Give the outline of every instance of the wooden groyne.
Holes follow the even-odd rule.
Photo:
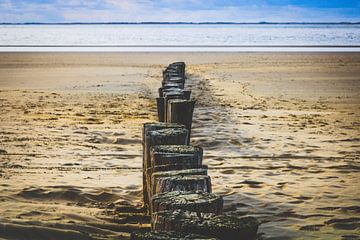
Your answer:
[[[159,92],[159,96],[156,100],[157,104],[159,122],[147,123],[143,126],[143,190],[144,207],[151,218],[151,231],[138,231],[131,234],[131,240],[190,239],[250,240],[256,238],[259,222],[253,217],[236,218],[223,215],[223,197],[212,193],[212,185],[207,166],[203,164],[203,148],[190,145],[191,131],[195,100],[191,99],[191,91],[185,89],[185,62],[176,62],[169,65],[163,72],[163,80]]]

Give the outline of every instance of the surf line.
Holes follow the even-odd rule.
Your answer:
[[[240,218],[230,217],[222,214],[223,210],[223,197],[212,192],[211,178],[208,174],[208,167],[203,164],[203,148],[190,145],[191,129],[194,109],[196,101],[191,98],[191,91],[185,88],[186,75],[185,70],[186,66],[184,62],[175,62],[168,65],[163,71],[163,79],[156,98],[158,122],[144,123],[142,133],[143,157],[143,205],[145,214],[150,215],[151,223],[151,230],[143,231],[136,231],[131,233],[131,240],[186,239],[214,239],[227,240],[240,239],[249,240],[256,239],[259,222],[256,218],[249,216]]]

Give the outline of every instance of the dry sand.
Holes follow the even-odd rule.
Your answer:
[[[225,196],[225,214],[237,216],[250,215],[258,217],[262,222],[259,239],[360,239],[360,54],[352,53],[137,53],[0,53],[0,239],[125,239],[133,229],[149,227],[149,218],[141,214],[142,174],[141,127],[144,122],[156,120],[155,98],[160,84],[162,68],[172,61],[186,61],[188,77],[187,84],[198,101],[194,115],[192,143],[205,149],[205,163],[209,165],[214,191]]]

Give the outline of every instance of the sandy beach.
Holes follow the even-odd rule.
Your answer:
[[[173,61],[185,61],[187,65],[187,88],[191,89],[196,100],[191,144],[203,147],[205,156],[204,163],[208,165],[214,192],[225,196],[225,214],[233,216],[255,216],[260,220],[259,239],[360,239],[360,53],[0,53],[0,239],[54,239],[128,239],[130,231],[141,228],[149,228],[149,217],[142,214],[142,160],[141,131],[143,122],[156,121],[156,96],[162,77],[162,69]]]

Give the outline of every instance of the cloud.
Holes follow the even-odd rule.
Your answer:
[[[226,21],[249,22],[267,21],[292,22],[296,21],[303,22],[315,22],[356,21],[360,21],[359,7],[354,2],[354,8],[349,7],[350,3],[347,1],[346,8],[336,7],[333,3],[329,8],[316,6],[309,1],[281,0],[273,1],[273,5],[268,3],[272,1],[259,0],[232,0],[226,1],[204,0],[90,0],[35,0],[31,1],[19,0],[0,0],[0,22],[102,22],[113,22],[117,21],[121,22],[166,21],[190,21],[194,22],[215,21]],[[279,4],[279,2],[287,3],[289,4]],[[296,4],[296,2],[302,2],[302,4]]]

